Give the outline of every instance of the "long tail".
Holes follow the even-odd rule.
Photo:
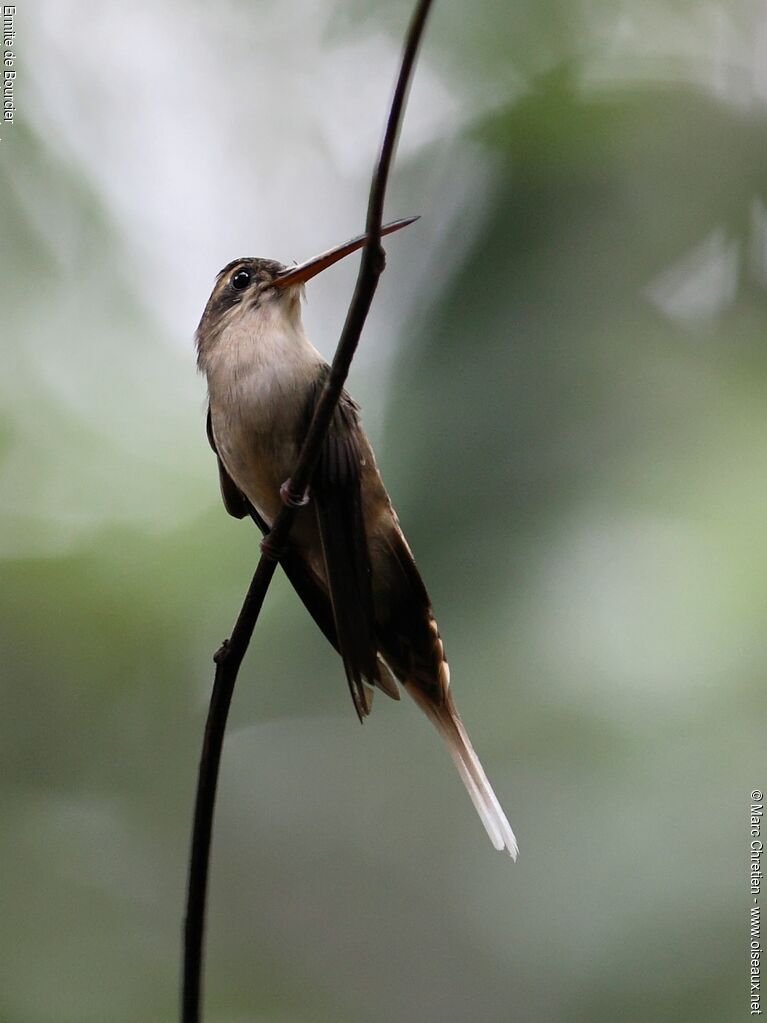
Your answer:
[[[415,684],[409,683],[404,687],[433,723],[445,742],[461,778],[494,847],[500,851],[506,850],[514,861],[518,857],[518,846],[514,833],[496,796],[473,747],[448,689],[442,704],[436,706]]]

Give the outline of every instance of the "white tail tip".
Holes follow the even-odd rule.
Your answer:
[[[444,705],[436,708],[415,686],[407,685],[406,689],[432,721],[444,740],[469,795],[493,845],[499,851],[506,851],[515,861],[519,852],[516,837],[487,777],[455,707],[451,694],[447,691]]]

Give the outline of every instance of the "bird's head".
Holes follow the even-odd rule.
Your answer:
[[[299,265],[287,267],[273,260],[251,257],[245,257],[232,261],[219,273],[197,329],[196,340],[200,365],[204,362],[206,354],[217,344],[227,327],[243,316],[263,314],[278,314],[293,321],[300,319],[300,299],[306,282],[344,257],[360,249],[365,243],[368,235],[360,235]],[[417,216],[386,224],[381,231],[382,235],[390,234],[414,222]]]

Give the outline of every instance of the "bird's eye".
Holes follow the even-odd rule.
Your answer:
[[[252,277],[250,270],[245,268],[241,268],[234,273],[231,279],[231,285],[236,290],[242,290],[246,288],[251,281]]]

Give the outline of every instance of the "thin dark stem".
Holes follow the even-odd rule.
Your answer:
[[[230,639],[215,654],[216,668],[199,765],[189,868],[184,939],[182,1006],[181,1023],[198,1023],[201,1019],[201,990],[204,929],[211,840],[217,783],[226,722],[238,671],[248,645],[276,565],[272,559],[261,556]]]
[[[287,542],[297,508],[284,506],[274,522],[230,638],[215,654],[216,669],[199,766],[190,859],[184,937],[182,1023],[200,1023],[203,949],[207,887],[216,790],[226,722],[239,669],[244,657],[277,564],[275,557]],[[355,289],[331,368],[318,401],[291,480],[293,493],[303,494],[309,484],[346,378],[385,263],[381,240],[381,228],[386,187],[416,56],[432,0],[418,0],[408,30],[384,136],[372,179],[366,225],[368,237],[363,249]]]

